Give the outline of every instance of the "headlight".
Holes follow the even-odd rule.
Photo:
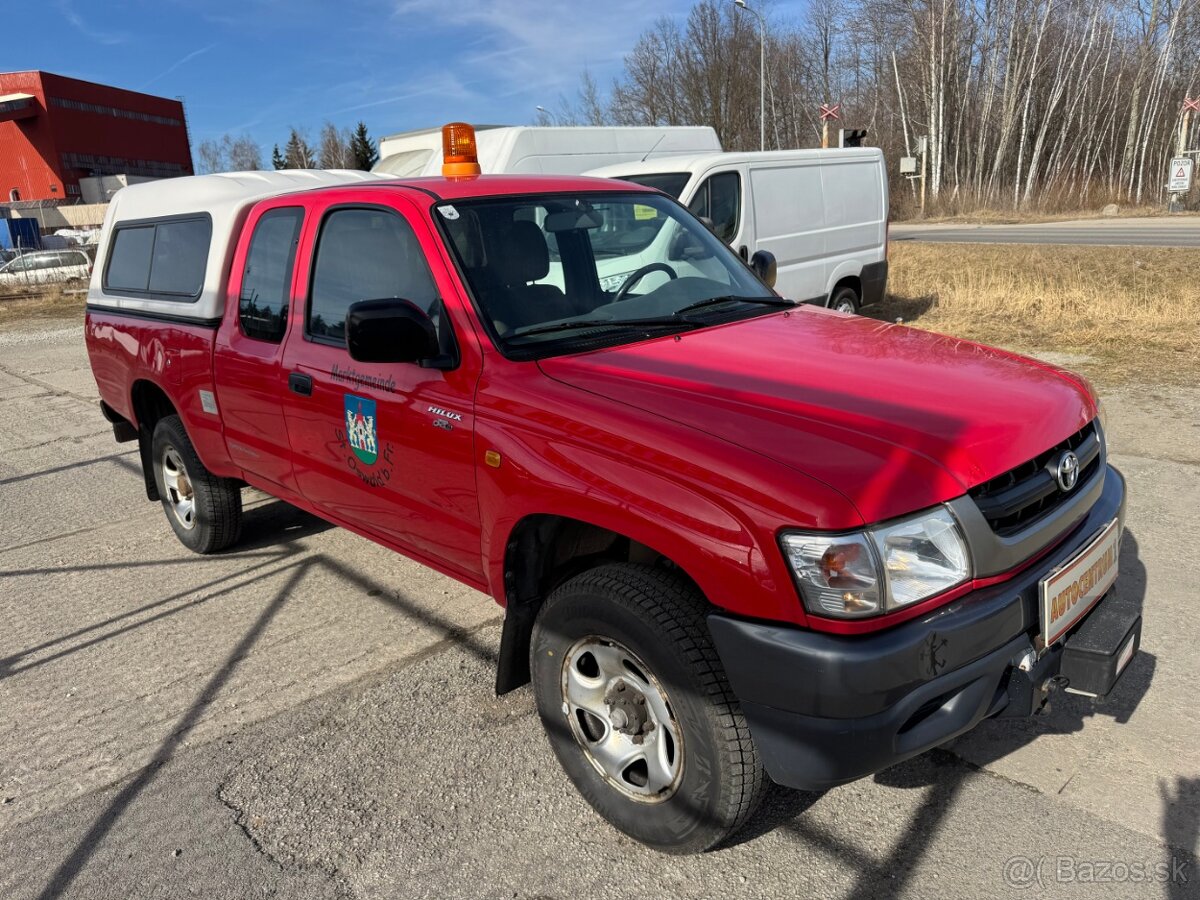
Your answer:
[[[861,619],[916,603],[965,582],[971,574],[967,545],[957,522],[946,508],[940,507],[920,514],[860,532],[842,535],[791,532],[782,535],[783,548],[797,580],[806,609],[814,615]]]

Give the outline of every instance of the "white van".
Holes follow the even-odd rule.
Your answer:
[[[560,127],[476,126],[476,139],[480,166],[484,174],[544,174],[577,175],[600,166],[720,151],[721,147],[716,132],[710,127]],[[373,167],[374,172],[401,177],[440,175],[442,170],[442,129],[429,129],[384,137],[380,142],[380,161]]]
[[[757,249],[771,252],[778,262],[776,289],[783,297],[851,312],[882,299],[887,277],[888,188],[883,153],[877,148],[715,153],[610,166],[589,171],[588,175],[626,180],[658,189],[680,200],[694,213],[712,223],[713,230],[747,260]],[[616,280],[620,274],[638,270],[645,259],[662,259],[660,248],[647,248],[643,252],[605,261],[603,274]]]

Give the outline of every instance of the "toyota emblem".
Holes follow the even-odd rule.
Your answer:
[[[1056,479],[1061,492],[1069,492],[1075,487],[1079,476],[1079,459],[1072,451],[1066,451],[1059,458],[1056,471]]]

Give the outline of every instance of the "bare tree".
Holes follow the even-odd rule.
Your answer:
[[[322,129],[320,134],[318,158],[318,167],[324,169],[351,169],[356,168],[356,159],[351,145],[353,136],[349,129],[339,130],[332,123],[326,122]]]
[[[893,164],[899,156],[913,154],[917,137],[928,137],[930,198],[935,207],[1013,206],[1077,208],[1085,204],[1163,199],[1165,167],[1177,148],[1182,100],[1200,91],[1200,0],[812,0],[797,22],[780,21],[767,6],[767,147],[812,147],[819,139],[818,104],[841,103],[844,126],[865,127]],[[728,2],[701,0],[683,22],[662,18],[643,33],[626,57],[624,69],[605,97],[586,74],[581,83],[579,105],[559,104],[571,119],[629,124],[711,124],[727,149],[751,149],[758,144],[758,32],[755,21]],[[1184,142],[1200,142],[1200,120]]]
[[[255,171],[263,168],[261,147],[250,137],[244,135],[230,140],[227,135],[229,164],[232,171]]]
[[[209,174],[228,171],[228,157],[223,142],[211,139],[205,139],[198,144],[196,150],[197,163],[196,168],[197,174]]]

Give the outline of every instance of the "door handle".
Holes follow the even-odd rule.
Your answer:
[[[738,252],[740,256],[744,261],[748,261],[749,257],[748,247],[746,245],[742,245],[739,249]]]
[[[313,389],[313,383],[310,375],[294,372],[289,374],[288,379],[288,387],[292,392],[302,396],[311,396]]]

